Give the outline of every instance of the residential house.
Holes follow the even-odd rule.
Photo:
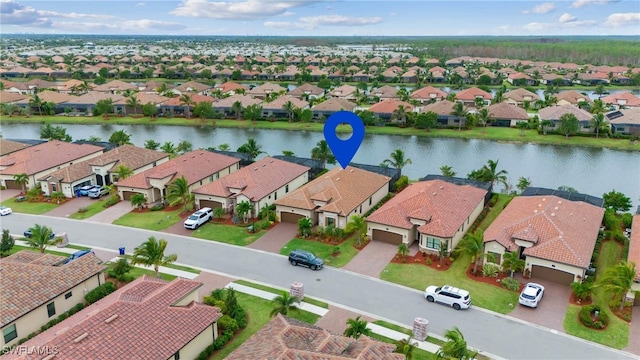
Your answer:
[[[466,118],[457,116],[451,115],[454,109],[455,103],[448,100],[442,100],[425,106],[421,111],[425,113],[429,112],[433,112],[438,115],[437,122],[439,125],[446,126],[463,126],[466,122]],[[462,121],[462,124],[459,123]]]
[[[76,144],[53,140],[36,145],[14,152],[7,156],[0,159],[0,184],[9,189],[21,189],[21,186],[16,183],[14,179],[14,175],[27,174],[29,180],[25,187],[30,188],[35,187],[40,179],[56,171],[79,162],[96,157],[103,153],[103,148],[98,146],[86,144]],[[51,191],[60,191],[61,189],[56,188]]]
[[[121,199],[130,200],[132,195],[139,193],[144,195],[149,203],[154,203],[165,199],[168,185],[178,178],[182,177],[186,179],[190,192],[202,186],[238,170],[240,160],[236,158],[203,150],[194,150],[132,176],[118,181],[118,192]]]
[[[405,113],[413,112],[414,106],[406,102],[398,100],[390,99],[386,99],[388,100],[383,100],[372,105],[368,110],[374,113],[375,116],[379,121],[386,122],[390,121],[402,123],[406,121],[406,119],[399,118],[395,118],[394,112],[403,106]]]
[[[572,114],[579,120],[579,132],[586,133],[591,131],[590,127],[590,123],[593,117],[594,116],[585,110],[584,110],[572,105],[557,105],[540,109],[538,114],[540,121],[550,120],[555,124],[549,127],[549,130],[554,130],[558,128],[561,122],[560,119],[564,114]]]
[[[586,95],[580,93],[574,90],[566,90],[568,91],[563,91],[555,95],[557,99],[557,105],[570,105],[577,106],[581,103],[593,104],[593,101]]]
[[[167,102],[170,98],[156,93],[142,92],[138,92],[131,96],[135,98],[140,105],[134,108],[128,106],[129,98],[123,98],[113,103],[114,107],[114,111],[117,113],[128,114],[143,115],[142,109],[143,105],[152,104],[159,108],[163,103]]]
[[[363,70],[359,71],[355,74],[351,76],[353,77],[351,78],[353,82],[364,82],[366,83],[370,81],[371,77],[371,75],[365,71]]]
[[[193,107],[197,104],[204,102],[214,103],[216,99],[210,96],[202,95],[195,93],[193,94],[185,94],[182,96],[170,98],[170,99],[160,104],[160,113],[164,115],[169,114],[173,116],[192,116]],[[184,101],[183,96],[188,96],[190,100],[191,104],[188,104]]]
[[[610,112],[606,114],[606,117],[609,121],[612,133],[640,136],[640,107],[635,107],[633,108],[621,109]]]
[[[110,100],[115,103],[125,98],[123,95],[105,92],[97,92],[91,91],[80,96],[74,97],[67,101],[60,104],[60,106],[71,109],[71,113],[75,113],[86,114],[91,116],[98,102],[102,100]]]
[[[55,359],[65,360],[88,359],[135,359],[139,360],[164,359],[194,359],[219,336],[217,323],[222,314],[218,308],[198,302],[197,290],[202,286],[201,282],[180,278],[170,282],[150,276],[145,275],[88,307],[23,344],[29,348],[42,349],[56,349]],[[15,360],[40,360],[43,356],[34,352],[21,354],[8,357]],[[153,344],[152,349],[142,344]]]
[[[88,254],[65,264],[66,257],[24,250],[0,259],[0,268],[2,272],[2,279],[0,285],[0,326],[3,335],[0,341],[0,347],[3,348],[17,344],[19,340],[24,339],[33,332],[39,331],[41,326],[56,318],[76,305],[84,302],[84,297],[87,293],[105,282],[104,273],[105,267],[100,259],[93,254]]]
[[[536,83],[535,79],[532,78],[528,75],[524,73],[519,72],[515,72],[508,75],[507,80],[510,84],[517,86],[535,86]]]
[[[348,111],[352,112],[356,109],[357,104],[351,102],[345,99],[341,98],[331,98],[327,100],[312,107],[311,110],[313,113],[314,118],[318,119],[322,117],[327,118],[332,115],[336,112],[341,111]]]
[[[15,152],[22,150],[30,146],[32,146],[31,145],[20,142],[12,141],[1,138],[0,139],[0,158],[3,158],[8,156]]]
[[[137,174],[163,163],[169,161],[169,154],[144,148],[140,148],[132,145],[122,145],[93,158],[80,162],[78,162],[51,173],[38,179],[40,182],[42,191],[45,195],[49,195],[54,191],[59,191],[69,198],[76,196],[77,190],[81,187],[88,185],[108,185],[118,182],[118,175],[114,172],[120,165],[124,166],[132,170],[133,175]]]
[[[552,73],[546,73],[541,75],[540,84],[547,85],[552,84],[556,84],[560,86],[567,86],[571,85],[571,77],[568,75],[564,75]]]
[[[172,89],[173,93],[180,95],[185,94],[191,94],[195,93],[201,95],[210,96],[213,90],[212,86],[200,83],[193,81],[189,81]]]
[[[418,240],[419,249],[424,252],[437,252],[444,245],[449,253],[454,249],[484,208],[486,195],[488,190],[469,185],[458,185],[442,180],[432,180],[413,183],[389,200],[367,218],[367,235],[374,241],[382,241],[397,245],[403,243],[409,246]]]
[[[443,83],[447,80],[446,79],[447,70],[439,66],[435,66],[427,70],[427,80],[432,83]]]
[[[294,97],[286,96],[282,96],[272,101],[264,103],[262,106],[263,110],[262,115],[265,118],[273,117],[274,118],[287,118],[289,115],[285,109],[285,105],[290,102],[293,106],[293,108],[305,109],[309,108],[309,104],[307,101],[299,99]]]
[[[16,92],[0,91],[0,104],[14,104],[14,105],[18,102],[22,100],[28,101],[30,99],[29,95],[23,94]]]
[[[540,100],[540,97],[536,94],[524,88],[518,88],[504,93],[502,97],[504,102],[524,108],[526,103],[530,104],[530,108],[535,108],[536,102]]]
[[[638,97],[629,92],[620,92],[622,93],[611,94],[602,98],[601,99],[604,105],[610,105],[617,109],[623,107],[627,108],[632,107],[640,107],[640,97]]]
[[[252,214],[257,215],[264,206],[269,206],[280,197],[286,196],[289,192],[294,191],[309,181],[309,167],[269,157],[266,157],[231,174],[194,190],[196,208],[208,207],[213,208],[223,208],[227,212],[232,212],[237,204],[246,201],[252,205]]]
[[[537,279],[555,282],[567,285],[575,281],[581,281],[584,277],[591,260],[604,214],[604,208],[579,200],[571,201],[555,195],[537,195],[535,196],[518,196],[513,199],[484,232],[485,254],[491,254],[494,262],[501,265],[505,252],[516,251],[521,259],[525,260],[525,274],[530,274],[533,281]]]
[[[27,84],[23,82],[14,82],[2,79],[2,81],[4,88],[0,93],[13,93],[23,95],[32,95],[38,90],[34,88],[30,88]],[[4,75],[4,73],[1,74]]]
[[[338,167],[333,169],[315,179],[284,197],[275,201],[277,215],[281,222],[296,223],[302,218],[309,218],[314,225],[318,224],[323,227],[331,226],[344,229],[351,216],[365,214],[379,202],[387,194],[390,178],[353,167],[349,166],[345,169]]]
[[[255,105],[259,105],[263,103],[263,101],[257,98],[255,98],[249,95],[244,95],[236,94],[219,100],[213,103],[212,105],[215,110],[221,112],[226,116],[232,115],[232,109],[234,103],[239,102],[242,106],[242,110],[249,106]]]
[[[345,84],[336,88],[329,92],[329,96],[333,97],[340,98],[351,101],[353,101],[357,100],[357,93],[358,89],[354,86],[346,84]]]
[[[456,93],[456,101],[461,102],[466,106],[476,108],[476,101],[481,100],[484,105],[489,105],[492,99],[491,94],[483,90],[476,87],[472,87]]]
[[[325,90],[319,87],[312,84],[305,83],[288,92],[287,95],[298,98],[306,100],[312,99],[316,99],[321,97],[325,94]]]
[[[93,91],[102,93],[111,94],[115,94],[123,92],[128,90],[133,91],[138,90],[136,86],[130,83],[125,82],[120,80],[114,80],[95,87],[94,86]]]
[[[410,97],[419,101],[421,104],[444,100],[448,97],[448,93],[440,89],[431,86],[427,86],[416,90],[411,93]]]
[[[516,127],[519,122],[528,122],[529,117],[526,110],[517,106],[504,102],[489,105],[488,110],[492,126],[503,127]]]
[[[385,85],[378,88],[374,89],[372,89],[369,93],[369,98],[377,98],[380,100],[394,99],[398,99],[397,95],[398,89],[395,87],[387,85]]]
[[[264,100],[272,93],[283,94],[287,92],[287,89],[277,84],[266,83],[261,85],[260,85],[249,90],[248,94],[256,98]]]
[[[233,95],[237,93],[239,91],[243,91],[245,92],[249,90],[247,86],[237,83],[229,81],[221,84],[216,84],[213,90],[215,92],[219,90],[222,95]]]
[[[55,104],[54,110],[56,114],[64,112],[64,103],[71,101],[73,101],[76,97],[68,94],[60,93],[56,91],[45,90],[36,94],[40,100],[42,104],[47,103],[51,103]],[[30,107],[29,103],[32,98],[33,97],[29,97],[15,102],[17,106],[24,108]],[[39,109],[32,109],[32,113],[37,114],[42,111],[42,107]],[[46,114],[43,112],[43,115],[49,115],[51,114]]]
[[[627,258],[627,262],[630,263],[640,264],[640,207],[637,212],[633,216],[632,220],[631,231],[629,241],[629,248]],[[640,296],[636,295],[640,289],[640,266],[636,266],[636,272],[631,289],[634,294],[634,306],[640,305]]]
[[[71,79],[57,86],[58,92],[66,94],[70,94],[79,93],[81,88],[86,88],[81,92],[85,92],[94,88],[96,85],[92,83],[88,83],[84,81],[75,79]]]
[[[259,330],[226,357],[227,360],[266,359],[315,359],[338,360],[397,360],[406,359],[403,354],[395,353],[395,345],[374,340],[365,335],[355,339],[335,334],[319,327],[277,314],[271,321]]]

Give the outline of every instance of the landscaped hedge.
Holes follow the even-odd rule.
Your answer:
[[[585,326],[589,328],[598,329],[602,329],[606,328],[609,322],[609,318],[608,314],[601,309],[600,306],[593,304],[595,305],[589,305],[583,306],[579,313],[579,318],[581,323]],[[597,310],[598,312],[598,317],[594,321],[593,316]]]
[[[226,343],[230,341],[239,330],[245,328],[247,324],[247,318],[245,310],[238,304],[235,295],[234,289],[226,290],[226,297],[223,301],[225,290],[221,289],[212,290],[211,296],[204,296],[204,303],[210,305],[217,306],[221,309],[224,315],[217,322],[220,334],[211,345],[207,346],[196,358],[196,360],[207,360],[214,352],[223,348]]]
[[[116,286],[111,282],[107,282],[92,290],[84,296],[88,306],[89,305],[92,304],[103,298],[116,290]]]
[[[388,193],[385,197],[372,208],[363,215],[364,218],[368,217],[370,215],[379,208],[385,203],[393,197],[395,195],[392,193]]]
[[[519,281],[515,279],[507,278],[505,278],[501,280],[501,286],[509,290],[515,291],[519,291],[520,285]]]

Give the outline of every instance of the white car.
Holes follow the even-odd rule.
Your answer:
[[[12,213],[12,209],[8,207],[2,206],[0,206],[0,215],[3,216],[8,215]]]
[[[430,286],[425,289],[424,296],[427,301],[441,303],[453,307],[455,310],[466,309],[471,306],[471,301],[469,292],[449,285],[445,285],[440,287],[434,286]]]
[[[536,283],[527,283],[520,295],[519,299],[519,303],[522,305],[533,308],[537,308],[538,305],[544,294],[544,286]]]
[[[201,209],[194,213],[186,219],[184,223],[184,227],[188,229],[195,229],[202,225],[208,221],[212,218],[212,208],[206,207]]]

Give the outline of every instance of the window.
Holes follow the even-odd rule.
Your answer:
[[[277,190],[274,194],[274,200],[277,200],[278,199],[277,192]]]
[[[289,187],[288,183],[285,187],[285,193],[288,193],[289,191]]]
[[[327,226],[334,226],[335,224],[335,219],[333,218],[327,218]]]
[[[180,360],[180,355],[178,350],[174,355],[174,360]]]
[[[55,304],[56,303],[52,302],[48,304],[47,303],[47,308],[48,316],[51,317],[55,315],[56,313],[55,308]]]
[[[153,167],[157,166],[157,162],[154,161],[152,165]]]
[[[372,205],[372,197],[370,197],[369,200],[369,205]]]
[[[118,174],[114,174],[116,173],[112,174],[112,178],[113,180],[111,181],[116,182],[117,182],[119,178]]]
[[[65,294],[65,299],[68,299],[72,297],[72,292],[69,292]]]
[[[501,254],[494,252],[489,251],[488,254],[490,255],[487,257],[487,261],[492,263],[499,264],[497,265],[501,264]]]
[[[220,172],[216,173],[215,177],[217,178],[215,179],[219,179],[220,177],[219,173]]]
[[[51,185],[51,188],[52,192],[56,192],[57,190],[57,185],[58,184],[54,183],[49,184]]]
[[[17,331],[15,323],[3,329],[3,335],[5,344],[17,338]]]
[[[430,237],[427,237],[426,240],[426,247],[430,249],[439,250],[440,248],[441,241],[438,239]]]
[[[213,182],[213,176],[212,174],[209,178],[210,183],[212,180]]]

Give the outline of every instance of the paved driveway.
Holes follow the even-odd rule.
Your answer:
[[[60,205],[54,209],[45,214],[49,216],[59,217],[63,217],[67,218],[71,215],[77,212],[80,208],[89,206],[98,200],[87,197],[75,197],[77,198],[72,198]]]
[[[0,190],[0,202],[6,200],[10,198],[15,197],[20,194],[21,190],[11,189]]]
[[[397,246],[379,241],[372,241],[367,244],[365,248],[358,253],[343,269],[351,271],[376,278],[379,278],[380,274],[386,266],[393,258],[397,252]]]
[[[296,237],[297,233],[297,225],[290,223],[278,223],[265,234],[246,247],[270,252],[278,254],[281,248],[292,239]]]
[[[564,333],[563,323],[568,307],[571,294],[571,290],[569,286],[541,280],[528,280],[539,283],[545,287],[544,295],[537,309],[535,309],[520,305],[518,303],[514,304],[515,308],[509,315],[513,317],[559,331]],[[528,279],[517,278],[521,282],[527,282]]]
[[[131,211],[133,209],[129,201],[121,201],[116,204],[106,209],[85,220],[96,222],[105,223],[111,224],[117,219]]]

